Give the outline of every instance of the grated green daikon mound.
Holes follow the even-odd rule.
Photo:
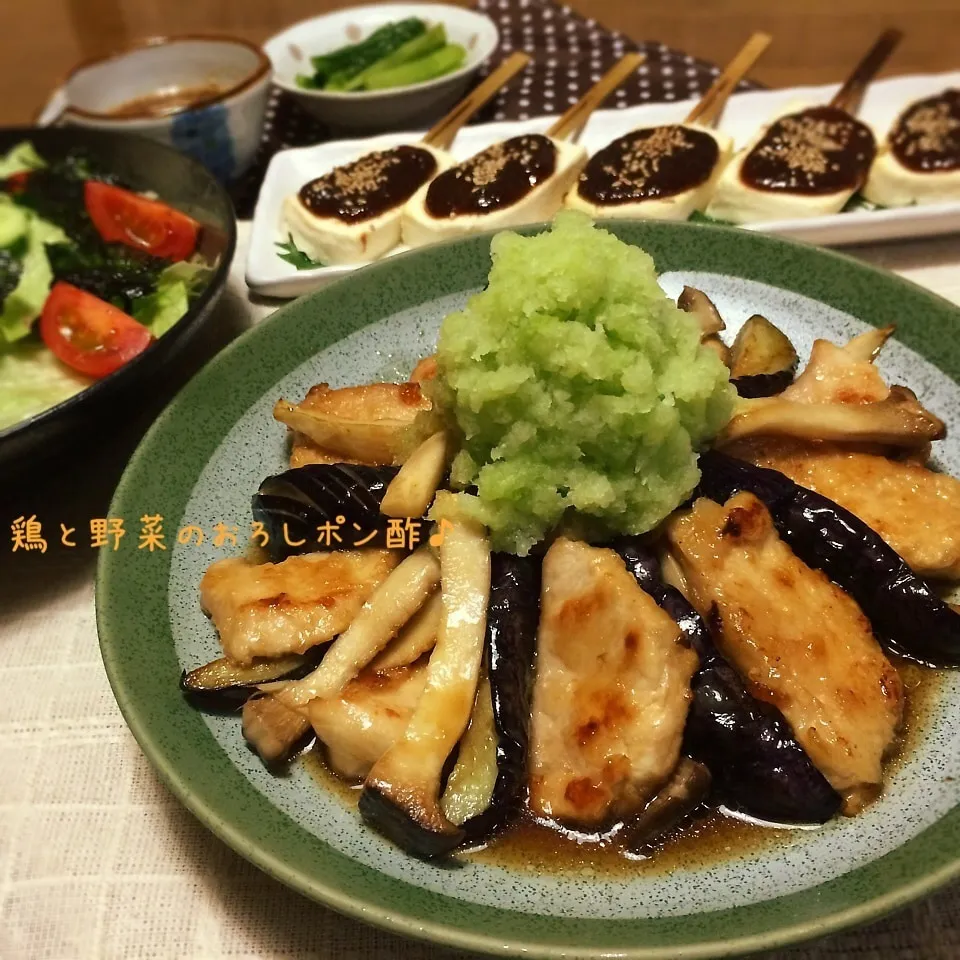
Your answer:
[[[699,479],[695,451],[726,425],[736,395],[718,354],[701,346],[698,321],[678,309],[659,287],[652,257],[594,226],[583,213],[561,212],[550,231],[530,238],[504,231],[493,239],[489,287],[443,321],[437,350],[438,374],[433,397],[461,434],[462,446],[453,464],[451,481],[459,490],[475,483],[478,495],[459,493],[455,509],[487,525],[494,548],[523,554],[562,523],[596,534],[611,532],[638,534],[652,529],[691,494]]]

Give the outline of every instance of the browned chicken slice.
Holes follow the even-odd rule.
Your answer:
[[[381,383],[335,389],[324,383],[312,387],[300,405],[303,408],[348,420],[365,421],[388,420],[413,421],[419,411],[430,409],[431,403],[422,393],[419,383],[408,382],[399,384]],[[353,462],[335,453],[330,453],[300,434],[294,432],[290,460],[291,468],[313,463]]]
[[[549,549],[543,562],[543,585],[532,715],[530,801],[535,814],[576,825],[595,828],[640,809],[670,776],[678,760],[682,734],[691,698],[690,681],[697,664],[696,654],[685,645],[676,623],[641,589],[615,552],[560,538]]]
[[[699,498],[691,511],[676,515],[667,528],[671,548],[683,569],[692,602],[709,621],[724,655],[736,666],[756,698],[773,703],[782,711],[812,761],[844,799],[844,812],[852,815],[881,792],[882,762],[897,734],[905,700],[900,676],[879,648],[868,622],[856,603],[821,573],[804,565],[778,536],[767,509],[753,494],[739,493],[723,505]]]
[[[313,700],[308,707],[308,715],[319,740],[325,745],[329,762],[335,772],[349,779],[363,779],[378,759],[402,736],[425,685],[427,672],[425,660],[413,665],[399,668],[385,674],[368,671],[363,673],[345,687],[339,697]]]
[[[770,441],[757,441],[731,450],[734,455],[785,474],[800,485],[818,492],[851,511],[875,531],[921,576],[954,580],[960,578],[960,481],[946,474],[935,472],[916,462],[893,460],[882,456],[834,446]]]
[[[238,663],[247,664],[257,657],[270,657],[303,652],[315,645],[328,641],[345,629],[356,616],[367,599],[397,563],[397,551],[357,550],[294,556],[276,564],[254,564],[242,558],[230,558],[214,562],[206,572],[200,584],[201,603],[216,625],[225,655]]]

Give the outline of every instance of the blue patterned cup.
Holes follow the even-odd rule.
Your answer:
[[[270,62],[260,48],[241,39],[215,36],[187,36],[152,39],[126,51],[77,66],[64,86],[66,106],[59,120],[67,124],[134,133],[164,142],[200,161],[225,183],[242,175],[251,165],[260,142],[272,71]]]

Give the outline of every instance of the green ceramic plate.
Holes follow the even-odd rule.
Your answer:
[[[269,415],[277,396],[300,397],[310,385],[325,380],[337,386],[406,375],[417,358],[431,351],[440,319],[486,282],[489,237],[479,237],[388,259],[291,304],[220,354],[170,405],[132,458],[110,511],[135,530],[144,516],[162,517],[165,550],[138,549],[134,536],[101,558],[96,602],[103,658],[122,712],[146,754],[182,802],[227,843],[271,875],[331,907],[398,932],[479,951],[546,957],[713,957],[769,948],[868,920],[920,896],[960,874],[960,685],[956,674],[942,676],[908,755],[891,774],[885,797],[859,817],[812,831],[795,831],[780,845],[736,853],[724,861],[692,858],[676,869],[625,876],[565,876],[470,862],[460,870],[442,870],[407,858],[361,824],[357,815],[297,766],[284,778],[271,777],[242,745],[237,717],[204,716],[185,705],[176,686],[179,672],[219,655],[216,639],[197,602],[197,585],[204,568],[217,557],[240,552],[250,522],[249,499],[263,477],[284,467],[285,432]],[[960,409],[955,378],[960,371],[960,310],[913,285],[835,254],[746,232],[682,224],[620,223],[613,230],[654,255],[665,289],[675,296],[686,281],[711,294],[732,331],[755,311],[782,325],[805,357],[816,335],[841,340],[871,324],[900,326],[879,364],[887,378],[908,384],[949,422]],[[948,439],[937,454],[944,466],[960,475],[960,446]],[[238,529],[241,547],[213,539],[217,523]],[[178,543],[177,532],[190,524],[204,530],[204,543]]]

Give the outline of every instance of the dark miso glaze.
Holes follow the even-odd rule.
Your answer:
[[[436,171],[437,164],[432,152],[416,146],[403,145],[386,150],[370,153],[352,162],[336,168],[328,173],[305,184],[298,193],[301,203],[315,216],[334,218],[349,223],[361,222],[375,217],[406,202]]]
[[[709,179],[719,159],[719,148],[715,139],[705,132],[678,125],[665,125],[633,131],[613,141],[591,158],[579,178],[578,193],[586,200],[598,205],[615,205],[676,195],[699,186]]]
[[[842,110],[831,106],[819,106],[782,117],[775,121],[742,162],[740,176],[744,183],[756,189],[814,195],[858,189],[864,181],[876,151],[875,139],[869,128]]]
[[[443,219],[466,214],[482,215],[517,203],[537,185],[550,177],[556,169],[556,147],[549,138],[536,134],[515,137],[493,145],[460,164],[445,171],[434,179],[427,191],[425,207],[428,214],[434,218]]]
[[[892,152],[903,166],[918,172],[945,172],[960,168],[960,90],[949,89],[938,95],[915,102],[901,115],[889,137]]]

